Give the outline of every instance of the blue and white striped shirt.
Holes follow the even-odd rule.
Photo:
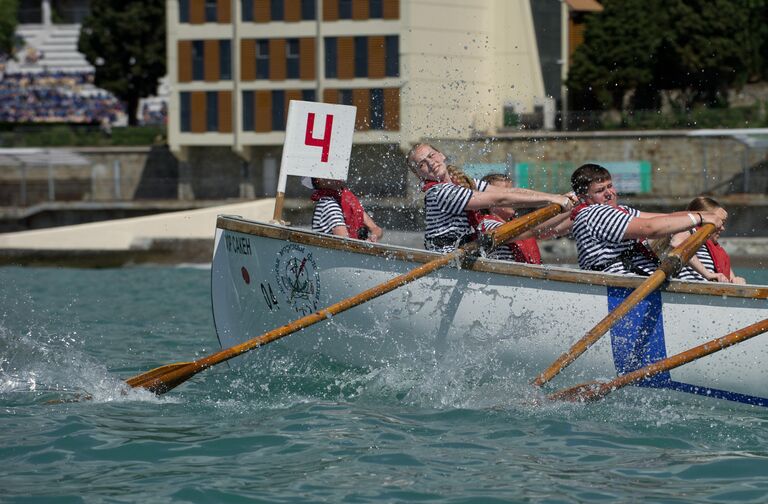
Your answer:
[[[342,209],[339,203],[333,197],[321,197],[315,204],[312,221],[312,230],[321,233],[332,234],[332,230],[338,226],[346,226]]]
[[[471,189],[449,183],[441,183],[433,186],[425,192],[425,246],[427,250],[449,253],[456,249],[461,240],[474,235],[475,231],[470,224],[466,214],[466,206],[470,200],[473,192]],[[479,191],[485,191],[488,183],[475,179],[475,184]]]

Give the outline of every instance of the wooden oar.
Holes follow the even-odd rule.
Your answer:
[[[305,328],[398,288],[456,261],[462,261],[469,256],[477,253],[482,246],[489,251],[512,238],[559,214],[563,209],[559,204],[552,204],[504,224],[485,237],[482,243],[476,241],[459,248],[455,251],[420,266],[407,273],[371,288],[357,295],[344,300],[237,345],[192,362],[184,362],[166,365],[128,379],[127,384],[133,388],[141,387],[159,394],[169,391],[203,370]]]
[[[641,301],[663,284],[665,280],[678,272],[690,259],[715,230],[714,224],[706,223],[680,245],[674,249],[661,262],[657,270],[639,286],[618,306],[536,378],[532,383],[537,386],[541,386],[549,381],[571,363],[592,345],[596,342],[619,320]]]
[[[575,402],[595,401],[603,398],[608,394],[625,386],[670,370],[692,361],[714,353],[768,331],[768,318],[722,337],[711,340],[701,345],[671,356],[649,365],[616,378],[608,382],[596,382],[586,383],[551,394],[548,399],[557,400],[565,400]]]

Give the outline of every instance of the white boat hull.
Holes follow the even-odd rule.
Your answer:
[[[479,260],[468,268],[445,268],[274,343],[305,352],[323,354],[351,366],[376,366],[408,359],[441,359],[478,344],[489,350],[495,358],[534,377],[620,303],[642,279],[580,271]],[[212,301],[216,329],[222,347],[227,348],[371,288],[438,256],[418,250],[367,244],[226,217],[219,217],[212,268]],[[614,377],[768,317],[768,288],[674,282],[650,296],[564,372],[570,384],[577,380]],[[643,382],[642,386],[661,387],[753,404],[768,406],[768,337],[760,336]]]

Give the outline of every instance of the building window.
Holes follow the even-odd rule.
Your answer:
[[[243,124],[243,131],[252,131],[255,129],[254,116],[254,91],[243,91],[242,96],[243,101],[242,105],[243,117],[242,116]]]
[[[180,128],[182,132],[189,132],[191,129],[191,94],[188,92],[180,92]]]
[[[316,17],[316,0],[301,0],[301,20],[314,20]]]
[[[389,77],[399,77],[399,36],[385,36],[385,75]]]
[[[201,40],[194,40],[192,43],[192,80],[204,80],[204,42]]]
[[[339,19],[352,19],[352,0],[339,0],[338,7],[338,11]]]
[[[354,37],[354,72],[355,77],[367,77],[368,71],[368,41],[367,37]]]
[[[336,78],[337,76],[337,37],[325,37],[325,78]]]
[[[305,101],[315,101],[315,99],[316,93],[314,89],[306,89],[302,90],[302,100]]]
[[[179,23],[189,23],[189,0],[179,0]]]
[[[206,131],[218,131],[218,92],[214,91],[208,91],[206,94]]]
[[[369,0],[369,18],[374,18],[379,19],[383,17],[383,0]]]
[[[206,22],[217,22],[217,0],[205,0],[205,18]]]
[[[272,131],[284,131],[286,123],[285,112],[285,92],[281,90],[276,90],[272,92]]]
[[[220,76],[220,80],[231,80],[232,76],[231,53],[231,42],[229,39],[219,40]]]
[[[284,0],[270,0],[270,13],[271,11],[270,17],[272,21],[284,21]]]
[[[265,39],[256,40],[256,79],[269,79],[269,40]]]
[[[351,89],[340,89],[338,95],[339,103],[343,105],[353,105],[353,93]]]
[[[242,12],[242,22],[250,22],[254,20],[253,0],[242,0],[241,6]]]
[[[384,98],[383,89],[370,89],[370,128],[372,129],[379,130],[384,129]]]
[[[299,78],[299,39],[286,39],[286,78],[291,79],[295,79]]]

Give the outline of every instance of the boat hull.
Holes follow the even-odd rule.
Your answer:
[[[439,361],[481,347],[489,357],[533,377],[601,320],[637,286],[643,279],[556,268],[511,264],[481,259],[462,267],[447,267],[276,342],[298,351],[323,354],[351,366],[380,366],[409,359]],[[221,216],[218,222],[212,271],[212,304],[217,334],[223,348],[233,346],[396,277],[438,256],[418,250],[369,244]],[[556,384],[588,379],[609,378],[669,356],[768,317],[768,288],[727,286],[675,281],[649,296],[565,372],[569,379],[557,378]],[[760,336],[640,383],[644,386],[671,389],[766,406],[768,402],[768,338]]]

